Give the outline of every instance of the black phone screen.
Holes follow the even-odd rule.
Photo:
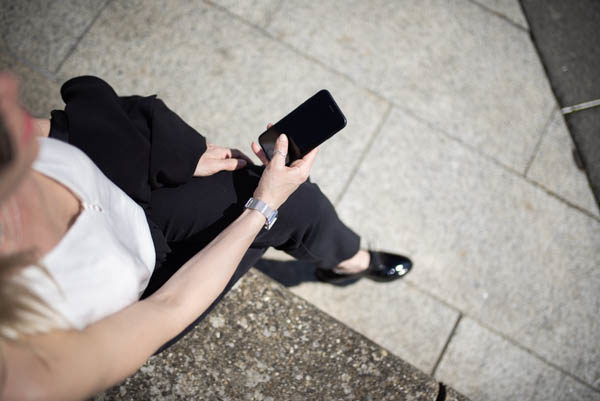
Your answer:
[[[289,139],[288,154],[286,158],[286,165],[297,159],[301,158],[346,126],[346,119],[328,91],[324,89],[318,92],[260,135],[259,142],[268,159],[272,158],[275,142],[281,133],[285,133]]]

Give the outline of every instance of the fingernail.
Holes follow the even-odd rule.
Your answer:
[[[239,165],[244,166],[247,164],[246,160],[240,159],[239,158],[239,162],[238,160]]]
[[[284,141],[287,141],[287,137],[283,132],[280,136],[280,139]]]

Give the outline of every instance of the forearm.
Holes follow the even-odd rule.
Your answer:
[[[265,217],[255,210],[245,210],[240,216],[203,249],[182,266],[167,282],[147,300],[165,305],[173,312],[169,315],[172,337],[180,332],[210,306],[210,305],[224,289],[245,253],[265,223]]]
[[[31,341],[45,354],[51,370],[39,362],[33,353],[16,347],[6,347],[8,360],[14,361],[8,374],[9,389],[0,394],[1,399],[23,399],[26,393],[31,395],[30,399],[65,400],[87,398],[99,391],[114,385],[135,372],[160,346],[178,334],[204,312],[223,290],[249,246],[265,223],[265,216],[254,210],[245,210],[240,216],[203,249],[182,266],[162,287],[149,297],[86,327],[83,331],[58,331],[30,337]]]
[[[22,399],[25,387],[41,399],[82,399],[119,382],[136,371],[158,347],[179,333],[209,307],[225,287],[246,251],[265,223],[265,216],[254,210],[245,210],[242,215],[207,246],[179,269],[167,283],[151,296],[133,304],[90,325],[82,330],[54,330],[49,333],[29,336],[29,341],[45,355],[47,364],[41,362],[37,356],[29,350],[9,344],[5,347],[6,360],[10,361],[5,388],[0,397]],[[290,167],[284,165],[287,142],[284,134],[278,138],[276,145],[277,155],[268,163],[254,195],[276,209],[307,178],[317,151],[314,150]]]

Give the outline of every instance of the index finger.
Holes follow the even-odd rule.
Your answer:
[[[246,154],[241,151],[237,149],[231,149],[231,155],[233,158],[242,159],[249,163],[250,164],[254,164],[254,163]]]
[[[308,174],[312,168],[313,165],[316,157],[320,150],[320,148],[318,147],[312,150],[308,153],[301,159],[297,160],[292,163],[291,167],[296,167],[302,170],[306,170]]]
[[[263,150],[259,145],[254,142],[252,142],[251,147],[256,156],[257,156],[264,166],[267,166],[269,163],[269,161]]]
[[[320,148],[318,147],[316,147],[308,153],[301,159],[305,161],[305,163],[308,163],[309,167],[310,168],[314,162],[315,159],[320,150]]]

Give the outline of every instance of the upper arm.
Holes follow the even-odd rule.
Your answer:
[[[134,304],[87,327],[83,331],[71,330],[58,330],[50,333],[31,336],[27,340],[43,354],[43,359],[36,356],[32,350],[21,345],[5,344],[6,369],[7,377],[6,385],[1,395],[2,400],[23,399],[67,400],[72,399],[84,399],[118,383],[134,373],[160,346],[174,336],[169,319],[168,307],[149,298]]]

